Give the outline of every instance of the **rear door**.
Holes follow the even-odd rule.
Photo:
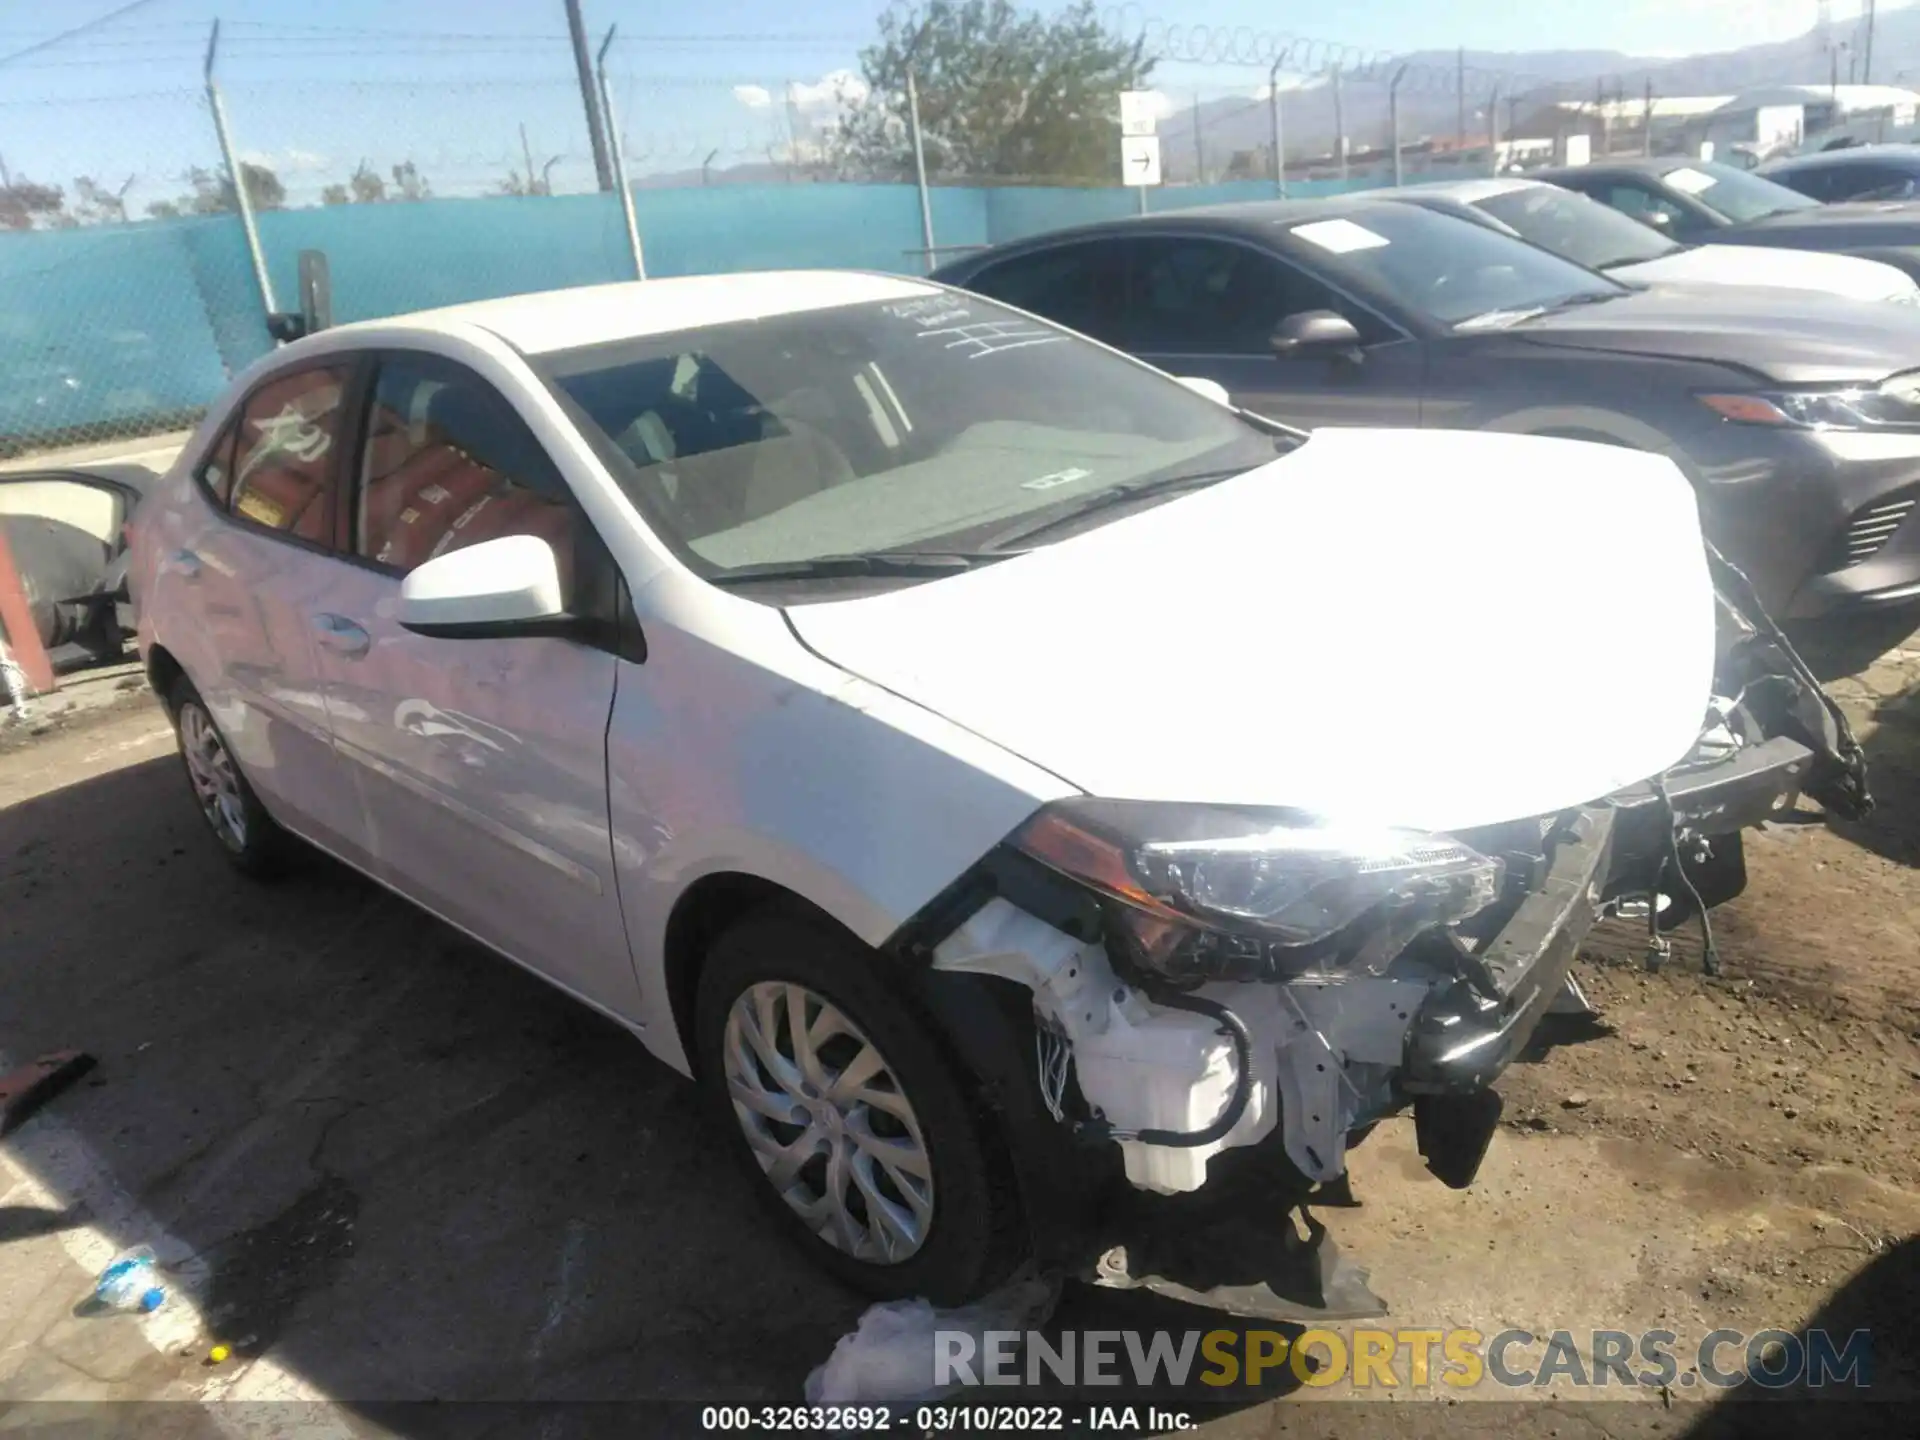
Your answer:
[[[334,528],[340,497],[345,405],[354,370],[349,362],[284,371],[263,383],[244,400],[195,475],[204,503],[191,509],[199,521],[159,556],[160,583],[175,591],[166,609],[190,631],[162,635],[202,694],[252,786],[277,820],[357,864],[364,860],[362,815],[334,751],[307,617],[325,592],[334,567]]]
[[[1240,406],[1304,428],[1326,425],[1418,426],[1425,372],[1422,347],[1376,313],[1298,266],[1253,245],[1214,236],[1144,236],[1128,241],[1128,303],[1123,328],[1128,350],[1171,374],[1204,376],[1222,383]],[[1328,310],[1350,319],[1362,336],[1359,353],[1304,352],[1282,356],[1270,344],[1275,329],[1286,316]]]
[[[618,589],[611,563],[549,456],[502,392],[472,371],[436,356],[396,351],[375,356],[352,447],[343,550],[308,617],[324,680],[335,743],[362,796],[377,875],[425,907],[599,1006],[630,1014],[637,994],[614,882],[608,818],[605,739],[620,663],[611,650],[564,638],[431,639],[405,630],[393,619],[402,581],[412,568],[451,550],[509,535],[537,535],[554,549],[574,612],[615,619]]]

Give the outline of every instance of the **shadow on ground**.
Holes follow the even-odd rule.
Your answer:
[[[1873,714],[1874,728],[1862,743],[1868,759],[1870,787],[1875,800],[1875,811],[1862,821],[1829,820],[1830,829],[1844,838],[1883,857],[1908,866],[1920,866],[1920,686],[1878,701]]]
[[[47,1108],[157,1221],[211,1266],[203,1303],[217,1334],[243,1356],[266,1351],[327,1394],[376,1400],[548,1398],[797,1401],[805,1377],[863,1307],[805,1263],[766,1225],[697,1110],[693,1087],[651,1059],[633,1037],[338,866],[317,857],[279,885],[255,886],[234,876],[203,833],[171,755],[79,783],[0,812],[0,1049],[17,1058],[73,1046],[98,1057],[96,1074]],[[0,1241],[47,1232],[71,1221],[61,1212],[0,1210]]]
[[[198,1298],[214,1332],[241,1359],[264,1354],[381,1428],[407,1434],[470,1433],[477,1418],[504,1434],[652,1433],[651,1421],[630,1402],[798,1404],[806,1376],[854,1326],[865,1304],[804,1261],[765,1220],[685,1082],[622,1030],[336,864],[315,855],[284,881],[262,886],[235,877],[202,829],[171,754],[0,810],[0,1050],[17,1058],[72,1046],[98,1058],[93,1076],[49,1105],[46,1115],[82,1142],[157,1224],[209,1267]],[[1150,1295],[1068,1288],[1054,1329],[1216,1329],[1223,1318]],[[101,1217],[23,1207],[0,1210],[0,1243]],[[1291,1384],[1284,1367],[1226,1397],[1229,1409],[1266,1398]],[[156,1242],[154,1234],[113,1233],[119,1246]],[[177,1371],[195,1377],[198,1354],[175,1357]],[[543,1401],[589,1402],[543,1412]]]

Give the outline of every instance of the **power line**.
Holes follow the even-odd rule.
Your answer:
[[[0,57],[0,66],[44,50],[118,19],[153,2],[153,0],[128,0],[128,2],[113,10],[9,54]]]

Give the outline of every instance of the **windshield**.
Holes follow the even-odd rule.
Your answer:
[[[1682,192],[1734,223],[1746,223],[1776,214],[1819,207],[1820,202],[1763,177],[1716,162],[1698,162],[1667,172],[1662,181],[1670,188]]]
[[[1594,271],[1653,260],[1678,252],[1682,247],[1643,224],[1589,198],[1545,184],[1527,186],[1473,201],[1475,207],[1507,226],[1524,239]]]
[[[923,296],[804,312],[549,355],[538,362],[601,450],[622,486],[662,537],[711,579],[827,557],[966,548],[1025,528],[1023,518],[1072,509],[1116,485],[1177,480],[1194,472],[1237,472],[1274,459],[1275,439],[1216,402],[1078,337],[975,296],[938,291]]]
[[[1411,205],[1380,204],[1357,210],[1347,218],[1299,223],[1288,227],[1317,267],[1360,287],[1384,291],[1391,299],[1444,325],[1459,327],[1627,293],[1616,283],[1486,225]]]

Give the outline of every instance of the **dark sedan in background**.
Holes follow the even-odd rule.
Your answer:
[[[1581,438],[1666,453],[1697,486],[1707,534],[1751,576],[1776,617],[1806,619],[1869,608],[1905,616],[1920,589],[1920,310],[1779,291],[1631,289],[1487,226],[1398,201],[1359,198],[1197,209],[1058,232],[970,255],[933,276],[1061,322],[1178,375],[1218,381],[1242,407],[1291,423],[1476,428]]]
[[[1760,175],[1717,163],[1671,157],[1662,159],[1623,160],[1531,172],[1530,177],[1583,193],[1684,243],[1763,245],[1858,255],[1892,264],[1920,280],[1920,205],[1896,201],[1826,204]]]
[[[1825,204],[1850,201],[1907,200],[1920,193],[1920,145],[1892,144],[1851,147],[1786,158],[1762,165],[1755,173]]]

